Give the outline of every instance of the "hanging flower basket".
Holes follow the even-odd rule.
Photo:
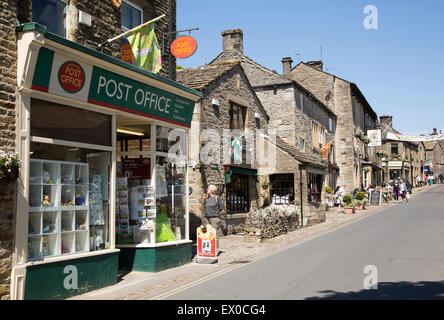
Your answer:
[[[368,166],[366,166],[361,169],[365,172],[368,172],[372,169]]]
[[[4,184],[8,184],[15,181],[18,177],[19,173],[19,169],[21,165],[21,161],[17,153],[10,152],[6,153],[6,152],[0,150],[0,183]]]
[[[361,132],[360,132],[356,134],[356,137],[361,141],[367,144],[371,143],[370,142],[370,139]]]

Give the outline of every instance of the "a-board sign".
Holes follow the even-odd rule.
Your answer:
[[[370,197],[370,204],[373,205],[378,205],[378,206],[382,204],[382,191],[378,190],[375,190],[371,192]]]

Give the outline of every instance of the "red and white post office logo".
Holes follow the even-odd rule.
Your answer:
[[[85,73],[82,67],[77,63],[73,61],[69,61],[64,63],[63,63],[59,70],[58,75],[58,79],[61,87],[66,91],[73,94],[79,92],[83,87],[85,83]]]

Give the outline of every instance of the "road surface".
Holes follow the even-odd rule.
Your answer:
[[[163,294],[163,299],[204,300],[261,300],[265,299],[278,300],[309,299],[444,299],[444,185],[437,185],[411,198],[409,204],[398,204],[350,224],[257,261],[245,264],[241,267],[215,277],[205,282],[176,290],[171,295]],[[377,283],[377,289],[365,289],[371,287]]]

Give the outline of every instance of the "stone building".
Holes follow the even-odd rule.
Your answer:
[[[411,184],[415,187],[417,186],[416,176],[423,177],[424,172],[425,152],[425,143],[421,142],[415,142],[391,140],[387,138],[387,133],[402,134],[393,128],[393,117],[391,116],[384,115],[380,117],[380,122],[382,133],[382,146],[377,149],[385,152],[388,157],[384,158],[383,164],[384,170],[384,181],[387,182],[401,178],[407,178]]]
[[[444,143],[441,139],[441,141],[432,141],[424,142],[425,150],[425,173],[430,174],[428,173],[435,174],[444,174]],[[435,127],[431,135],[438,135],[437,130]]]
[[[305,63],[301,62],[293,68],[289,65],[284,71],[284,76],[301,84],[337,115],[337,125],[335,133],[336,159],[339,169],[338,184],[346,184],[346,192],[351,192],[355,189],[361,189],[371,184],[378,185],[382,184],[382,171],[381,160],[376,156],[375,147],[369,147],[364,139],[358,139],[359,135],[364,137],[368,129],[378,129],[378,117],[356,84],[324,71],[322,61],[313,61]],[[371,168],[368,172],[362,168]]]
[[[257,143],[256,139],[260,133],[268,133],[268,116],[252,88],[239,61],[231,60],[222,63],[187,69],[177,70],[177,81],[191,88],[201,91],[203,95],[202,99],[195,106],[189,142],[190,147],[189,160],[196,163],[189,172],[190,186],[193,191],[190,198],[190,214],[192,215],[191,230],[195,230],[200,223],[204,212],[202,197],[206,192],[209,185],[216,185],[225,204],[225,218],[228,233],[237,232],[249,210],[263,206],[263,200],[260,196],[260,188],[258,182],[258,160],[254,159]],[[242,152],[238,155],[240,162],[227,155],[230,141],[245,134],[242,138]],[[228,137],[224,136],[227,131],[234,134]],[[208,157],[203,154],[208,151]]]
[[[243,46],[243,32],[238,29],[222,31],[223,50],[209,65],[216,64],[233,59],[240,61],[247,77],[270,118],[268,131],[277,133],[278,149],[276,168],[262,168],[263,176],[269,176],[270,182],[269,199],[271,203],[275,203],[280,194],[290,185],[292,189],[290,193],[295,202],[300,205],[302,199],[307,216],[312,212],[314,217],[324,199],[324,186],[329,185],[334,189],[336,185],[337,171],[335,146],[330,147],[328,160],[321,159],[320,148],[335,138],[337,115],[299,83],[266,68],[244,55]],[[285,73],[289,67],[290,62],[287,57],[282,60]],[[285,159],[289,155],[295,159],[289,162]]]
[[[35,62],[35,56],[25,64],[23,60],[19,61],[19,35],[25,32],[35,32],[37,37],[33,43],[40,43],[32,50],[36,50],[45,43],[46,37],[53,37],[61,48],[65,46],[88,57],[92,61],[107,60],[98,51],[99,45],[129,29],[163,14],[167,16],[155,24],[155,31],[160,44],[163,34],[176,29],[176,1],[144,0],[123,1],[120,7],[115,5],[110,1],[64,0],[21,1],[6,0],[0,2],[0,84],[0,149],[7,151],[18,150],[21,140],[18,122],[21,118],[24,122],[25,116],[19,116],[20,105],[27,102],[20,101],[19,85],[29,82],[29,78],[21,78],[25,69]],[[11,270],[17,259],[17,254],[23,255],[23,252],[13,252],[17,241],[14,231],[22,227],[17,224],[17,193],[23,192],[23,186],[11,185],[0,185],[0,299],[10,298],[11,278]],[[163,63],[160,76],[169,76],[171,68],[173,80],[175,78],[176,62],[169,57],[168,44],[162,57]],[[103,52],[110,57],[122,59],[122,42],[116,41],[104,47]],[[128,66],[123,69],[136,72]],[[20,293],[14,292],[13,296],[18,297]],[[21,54],[24,58],[27,53]]]

